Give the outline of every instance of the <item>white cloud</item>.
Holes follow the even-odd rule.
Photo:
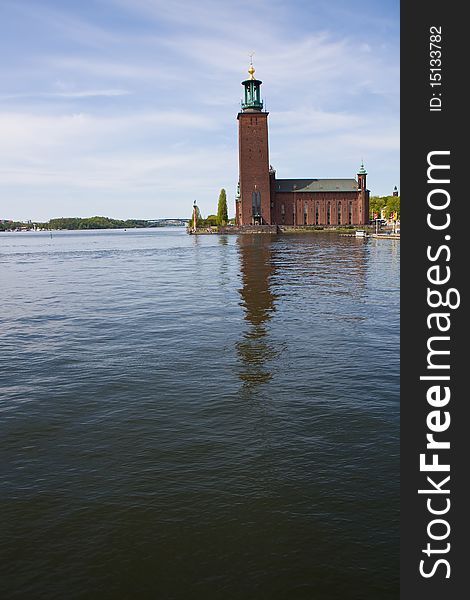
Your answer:
[[[274,127],[277,134],[284,136],[293,136],[319,134],[335,135],[339,132],[354,130],[356,131],[365,126],[367,122],[367,118],[363,115],[343,112],[331,112],[320,110],[307,106],[303,107],[299,106],[297,110],[283,111],[276,111],[274,118]]]
[[[8,163],[9,158],[41,154],[47,148],[59,148],[61,153],[66,149],[74,156],[89,148],[108,146],[109,151],[117,151],[111,146],[114,138],[146,132],[156,135],[165,131],[170,133],[179,130],[200,129],[210,131],[214,126],[214,121],[207,116],[182,111],[156,112],[114,116],[99,116],[83,113],[55,115],[42,115],[31,113],[10,112],[0,113],[0,158]],[[56,157],[51,156],[51,161]]]
[[[128,79],[133,80],[137,79],[146,80],[151,80],[166,76],[172,81],[176,78],[174,74],[163,67],[156,64],[147,65],[140,61],[136,60],[134,62],[114,60],[105,60],[92,56],[87,59],[75,56],[65,56],[57,57],[51,56],[44,58],[43,64],[46,68],[56,70],[70,75],[74,73],[91,76],[102,77],[108,79]]]
[[[28,92],[13,94],[0,94],[0,100],[18,99],[37,98],[64,98],[77,99],[84,98],[107,97],[125,96],[130,94],[129,90],[119,89],[104,89],[100,90],[82,90],[68,91],[46,92]]]
[[[67,197],[81,189],[85,195],[95,193],[93,202],[99,202],[102,195],[145,199],[149,194],[157,198],[178,194],[186,199],[189,190],[199,198],[210,195],[214,181],[220,181],[235,166],[233,153],[224,146],[194,149],[184,141],[190,130],[211,132],[214,125],[213,119],[186,112],[168,112],[140,113],[109,117],[99,117],[81,113],[57,116],[16,113],[0,113],[0,179],[3,190],[15,188],[18,199],[37,194],[41,188],[50,195]],[[18,200],[11,203],[5,192],[2,213],[22,212],[21,217],[31,218],[31,211],[26,213]],[[153,143],[148,147],[128,148],[128,136],[142,135],[143,130]],[[38,212],[33,218],[48,218],[48,214]],[[131,209],[138,213],[140,209],[133,205]],[[179,213],[185,215],[185,204]],[[76,209],[70,208],[71,213],[76,214]]]

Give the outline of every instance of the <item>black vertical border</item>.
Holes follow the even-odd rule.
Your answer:
[[[464,377],[469,342],[465,332],[468,327],[464,289],[467,256],[470,256],[470,230],[466,232],[466,221],[470,221],[470,177],[465,190],[464,181],[470,174],[464,140],[469,134],[469,119],[463,105],[468,102],[465,92],[470,70],[470,28],[462,13],[462,5],[456,2],[429,0],[425,3],[401,2],[401,240],[401,547],[400,599],[405,600],[461,599],[469,594],[470,568],[468,561],[468,520],[465,514],[469,501],[464,490],[467,480],[470,440],[469,396]],[[440,438],[450,440],[451,449],[447,451],[451,466],[450,495],[451,507],[446,516],[451,528],[449,538],[442,542],[432,542],[427,536],[427,525],[434,518],[428,513],[426,505],[427,496],[417,494],[426,484],[426,474],[419,471],[419,455],[426,451],[426,416],[431,408],[425,399],[429,383],[418,380],[426,373],[428,336],[432,335],[427,326],[426,317],[431,310],[427,305],[427,270],[430,264],[426,256],[428,244],[435,248],[447,243],[452,251],[450,261],[440,263],[451,267],[450,286],[460,290],[461,302],[459,309],[451,310],[450,351],[451,400],[447,408],[451,415],[451,426]],[[427,194],[431,188],[427,181],[427,153],[436,150],[450,150],[450,185],[443,186],[451,193],[451,226],[444,232],[432,231],[427,225]],[[432,26],[442,27],[442,112],[429,112],[429,103],[433,90],[430,85],[430,30]],[[437,549],[449,542],[451,546],[448,554],[434,555],[436,559],[447,558],[451,566],[450,579],[445,579],[446,569],[441,565],[433,576],[427,579],[419,574],[419,562],[427,556],[422,552],[429,540]],[[442,479],[443,473],[436,473],[436,480]],[[446,234],[451,236],[451,241],[443,241]],[[427,569],[433,561],[427,558]]]

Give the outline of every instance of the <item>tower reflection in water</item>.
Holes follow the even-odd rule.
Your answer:
[[[272,277],[274,273],[272,257],[273,249],[273,241],[270,235],[251,235],[247,234],[238,236],[238,244],[242,282],[242,287],[239,291],[244,312],[244,318],[249,326],[236,346],[240,361],[239,377],[243,383],[244,390],[248,392],[252,388],[260,384],[268,382],[272,377],[270,362],[279,354],[276,350],[268,341],[269,322],[272,318],[275,308],[276,295],[272,293],[270,286]]]

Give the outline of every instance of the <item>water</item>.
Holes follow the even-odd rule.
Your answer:
[[[0,234],[0,313],[1,469],[0,597],[7,599],[257,600],[398,599],[399,405],[399,242],[318,234],[291,236],[187,236],[182,229],[113,231]]]

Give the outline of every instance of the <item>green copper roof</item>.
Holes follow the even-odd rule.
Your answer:
[[[354,179],[275,179],[275,191],[280,192],[357,192],[358,188],[358,182]]]
[[[362,174],[366,175],[367,173],[364,167],[363,161],[361,164],[360,170],[359,168],[358,174]]]

